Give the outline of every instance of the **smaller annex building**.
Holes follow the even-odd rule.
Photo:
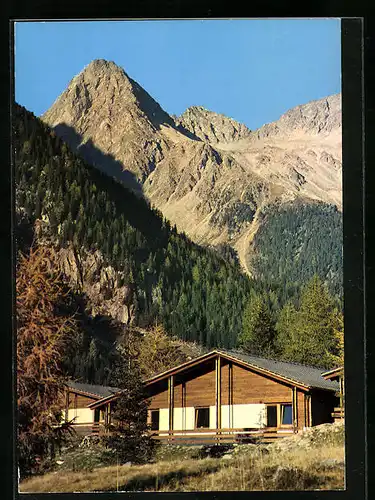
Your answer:
[[[338,382],[339,386],[339,406],[334,408],[332,415],[335,421],[344,419],[345,413],[345,398],[344,375],[344,368],[345,367],[341,366],[326,372],[322,374],[324,379]]]
[[[206,354],[154,376],[143,383],[150,401],[148,417],[151,431],[156,439],[178,441],[189,439],[202,442],[210,437],[223,442],[251,434],[268,433],[279,437],[319,424],[333,422],[333,413],[339,402],[339,382],[323,378],[321,369],[294,363],[283,362],[250,355],[236,351],[216,350]],[[87,405],[87,409],[105,417],[108,423],[111,418],[111,413],[119,393],[112,393],[100,399],[96,399]]]
[[[86,384],[71,381],[66,386],[63,416],[64,421],[70,422],[74,425],[74,429],[79,433],[86,434],[94,431],[101,425],[105,425],[108,421],[108,414],[106,408],[92,410],[88,405],[119,392],[119,388],[108,387],[106,386]]]

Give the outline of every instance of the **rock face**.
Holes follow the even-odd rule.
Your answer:
[[[85,307],[90,316],[108,316],[122,323],[131,324],[135,318],[136,300],[136,289],[126,278],[123,272],[115,270],[112,266],[107,265],[103,256],[98,250],[88,251],[83,248],[77,248],[71,243],[65,247],[61,247],[51,231],[49,218],[45,216],[35,221],[34,229],[38,244],[55,248],[57,264],[72,289],[85,296]]]
[[[177,125],[190,132],[202,140],[214,144],[221,142],[231,142],[251,136],[251,131],[244,125],[232,119],[220,114],[207,110],[200,106],[192,106],[185,111],[181,116],[175,119]]]
[[[130,323],[134,317],[134,301],[129,301],[128,285],[121,285],[120,282],[123,277],[122,273],[114,270],[111,266],[105,266],[102,255],[97,251],[93,253],[86,252],[81,249],[79,254],[72,248],[61,248],[57,253],[58,260],[61,270],[67,278],[71,286],[77,289],[86,296],[88,310],[91,316],[108,316],[117,320],[122,323]]]
[[[341,95],[335,95],[297,107],[287,112],[277,121],[252,132],[245,126],[231,119],[196,106],[190,108],[179,118],[169,116],[148,93],[113,62],[95,60],[71,81],[67,89],[41,118],[88,161],[133,189],[140,192],[174,224],[196,242],[211,245],[230,243],[238,252],[240,260],[247,270],[249,246],[258,228],[258,214],[263,206],[269,203],[290,201],[299,198],[324,201],[341,207]]]

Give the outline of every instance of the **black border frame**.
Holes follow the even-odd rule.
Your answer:
[[[367,479],[368,465],[367,460],[366,379],[365,332],[364,275],[364,98],[363,76],[364,18],[342,18],[342,29],[343,166],[344,258],[344,288],[345,330],[351,332],[345,336],[345,350],[347,357],[345,364],[346,400],[346,490],[341,491],[271,492],[207,492],[185,493],[155,493],[160,498],[180,498],[184,497],[221,499],[248,495],[280,498],[287,494],[295,498],[319,498],[324,495],[333,498],[367,498]],[[5,492],[9,491],[12,498],[23,498],[25,494],[18,494],[14,447],[15,429],[14,421],[15,413],[15,384],[14,369],[15,339],[12,332],[14,314],[6,317],[3,325],[8,332],[2,353],[8,363],[2,364],[3,368],[11,366],[4,374],[3,379],[8,390],[8,407],[0,416],[1,427],[13,429],[6,433],[0,453],[6,453],[4,476],[9,482],[5,484]],[[29,21],[41,19],[35,16],[35,10],[43,11],[44,19],[62,20],[68,17],[61,17],[61,8],[51,9],[41,2],[37,10],[34,5],[22,5],[22,11],[30,15],[8,18],[11,50],[11,59],[2,69],[3,75],[9,70],[8,78],[1,80],[13,82],[13,54],[12,50],[13,28],[12,19]],[[3,279],[6,312],[14,312],[14,278],[13,241],[7,238],[7,244],[0,247],[0,261],[10,263],[11,276],[10,283]],[[11,202],[7,207],[12,213],[13,205],[13,180],[8,171],[0,186],[2,200],[8,200],[11,193]],[[3,135],[10,140],[9,113],[14,95],[7,90],[7,108],[1,103],[1,109],[7,117],[8,128]],[[50,500],[57,498],[74,498],[76,493],[52,494],[26,494],[31,498],[43,498]],[[111,497],[118,498],[118,493],[81,493],[79,498],[96,499],[98,494],[103,498]],[[185,10],[178,1],[176,6],[168,5],[164,15],[180,13],[181,18]],[[0,229],[2,236],[12,234],[11,220],[7,219]],[[151,493],[120,493],[125,498],[144,498]],[[201,18],[210,18],[212,11],[201,4]],[[160,11],[156,5],[148,14],[158,15]],[[5,150],[6,157],[10,160],[11,152],[9,146]],[[78,20],[80,16],[76,12],[68,18]],[[144,10],[145,4],[141,2],[137,14]],[[55,16],[50,15],[51,10],[55,11]]]

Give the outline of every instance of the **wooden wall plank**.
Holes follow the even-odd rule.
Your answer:
[[[97,400],[96,398],[83,395],[71,392],[69,392],[68,395],[68,408],[72,409],[75,408],[85,408],[91,403],[92,403]]]
[[[307,421],[306,408],[305,397],[305,393],[299,390],[297,390],[297,402],[298,424],[298,429],[304,429],[302,428],[308,425]]]
[[[293,401],[291,386],[256,373],[239,365],[232,363],[232,375],[230,379],[230,363],[223,361],[221,369],[221,404],[225,405],[230,404],[288,403]],[[206,364],[185,377],[186,397],[185,406],[189,407],[204,406],[215,406],[215,389],[216,379],[214,362],[209,368]],[[166,383],[162,390],[151,396],[151,402],[150,409],[163,408],[168,408],[168,389]],[[175,408],[183,408],[182,387],[183,374],[179,374],[174,387],[175,393],[174,404]],[[297,403],[299,428],[304,423],[304,405],[301,398]]]
[[[149,408],[151,409],[168,408],[168,389],[166,389],[160,392],[150,397],[151,402]]]
[[[205,406],[215,406],[215,369],[206,373],[202,374],[197,377],[190,380],[186,381],[186,407]]]
[[[278,402],[292,403],[291,387],[273,380],[264,376],[255,373],[243,367],[233,364],[233,404],[269,403]]]

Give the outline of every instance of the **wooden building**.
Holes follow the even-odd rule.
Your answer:
[[[337,382],[323,378],[321,369],[306,366],[299,364],[282,362],[249,355],[234,351],[214,350],[208,353],[151,378],[144,383],[150,401],[149,412],[149,422],[155,438],[181,441],[192,440],[202,442],[211,439],[227,442],[257,434],[279,437],[322,423],[333,422],[332,412],[338,404],[337,392],[340,386]],[[114,405],[119,394],[113,394],[88,404],[92,410],[110,413],[110,405]]]
[[[335,407],[332,416],[335,421],[344,419],[345,413],[345,398],[344,375],[344,370],[343,366],[333,369],[322,374],[324,379],[337,382],[339,385],[339,392],[338,390],[339,397],[339,406]]]
[[[78,433],[86,434],[97,431],[99,425],[105,424],[108,417],[108,408],[103,408],[92,410],[89,405],[113,394],[118,393],[119,389],[110,387],[73,382],[69,382],[66,388],[65,395],[64,420],[71,422]]]

